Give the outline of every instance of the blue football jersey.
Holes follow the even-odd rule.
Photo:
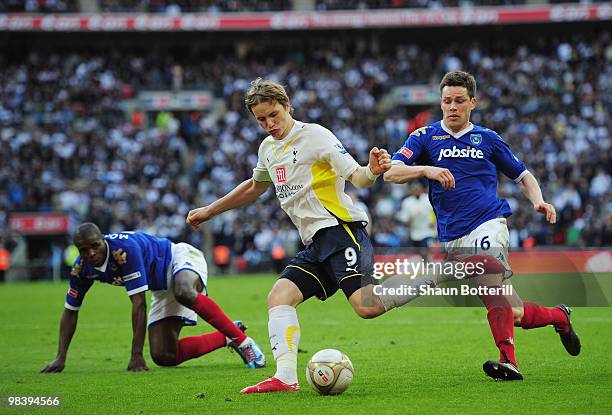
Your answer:
[[[79,310],[86,293],[95,280],[114,285],[124,286],[129,296],[148,290],[167,290],[167,272],[172,263],[171,252],[171,242],[166,239],[159,238],[140,232],[121,232],[103,236],[107,247],[107,258],[101,267],[94,267],[79,256],[72,267],[69,280],[69,288],[66,298],[65,307],[72,310]]]
[[[513,154],[509,147],[497,133],[487,128],[475,125],[455,135],[440,122],[413,131],[403,146],[393,156],[394,164],[400,161],[407,165],[426,165],[449,169],[455,179],[455,188],[451,190],[444,190],[439,182],[429,180],[429,198],[437,217],[438,234],[440,241],[445,242],[457,239],[468,234],[482,223],[500,216],[507,217],[511,215],[511,209],[506,200],[497,198],[497,174],[498,170],[517,183],[528,172],[524,163]]]

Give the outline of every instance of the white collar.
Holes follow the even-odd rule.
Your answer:
[[[446,132],[455,138],[458,138],[462,136],[474,128],[474,126],[470,121],[468,124],[465,129],[462,130],[457,133],[452,132],[444,123],[443,119],[441,122],[441,128]]]
[[[107,251],[107,255],[104,263],[99,267],[94,267],[97,271],[104,272],[105,272],[108,265],[109,258],[110,254],[110,248],[108,243],[105,239],[104,242],[106,245]]]

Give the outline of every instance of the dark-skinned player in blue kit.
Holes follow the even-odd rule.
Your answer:
[[[203,253],[187,243],[174,243],[164,238],[159,238],[140,232],[121,232],[104,235],[94,223],[84,223],[77,227],[73,238],[80,254],[72,267],[64,311],[61,319],[58,352],[56,358],[40,371],[47,373],[64,371],[70,341],[76,331],[78,312],[86,294],[95,281],[124,286],[131,301],[133,334],[131,356],[127,369],[131,371],[149,370],[142,354],[148,320],[150,352],[154,362],[161,366],[176,366],[187,360],[196,358],[227,345],[237,351],[249,368],[259,368],[265,366],[265,357],[256,343],[244,333],[245,327],[240,321],[232,322],[218,305],[207,294],[207,266]],[[183,325],[195,325],[198,315],[218,331],[196,336],[178,338]],[[145,293],[149,289],[151,293],[151,306],[147,320]]]

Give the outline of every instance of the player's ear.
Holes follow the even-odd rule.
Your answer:
[[[470,101],[470,106],[471,110],[473,110],[475,109],[477,105],[477,101],[476,97],[472,97]]]

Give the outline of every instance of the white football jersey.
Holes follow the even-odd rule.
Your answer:
[[[258,150],[258,162],[253,172],[253,180],[260,182],[272,182],[282,208],[288,215],[297,228],[303,243],[308,245],[317,231],[323,228],[330,227],[346,222],[367,222],[368,218],[366,213],[354,203],[344,191],[346,180],[359,166],[331,131],[317,124],[303,123],[296,120],[294,126],[288,135],[282,140],[277,140],[270,136],[263,140]]]
[[[415,241],[420,241],[424,239],[436,237],[436,233],[435,215],[426,193],[422,193],[420,197],[412,196],[408,197],[402,202],[400,211],[396,217],[403,222],[409,222],[410,238]]]

